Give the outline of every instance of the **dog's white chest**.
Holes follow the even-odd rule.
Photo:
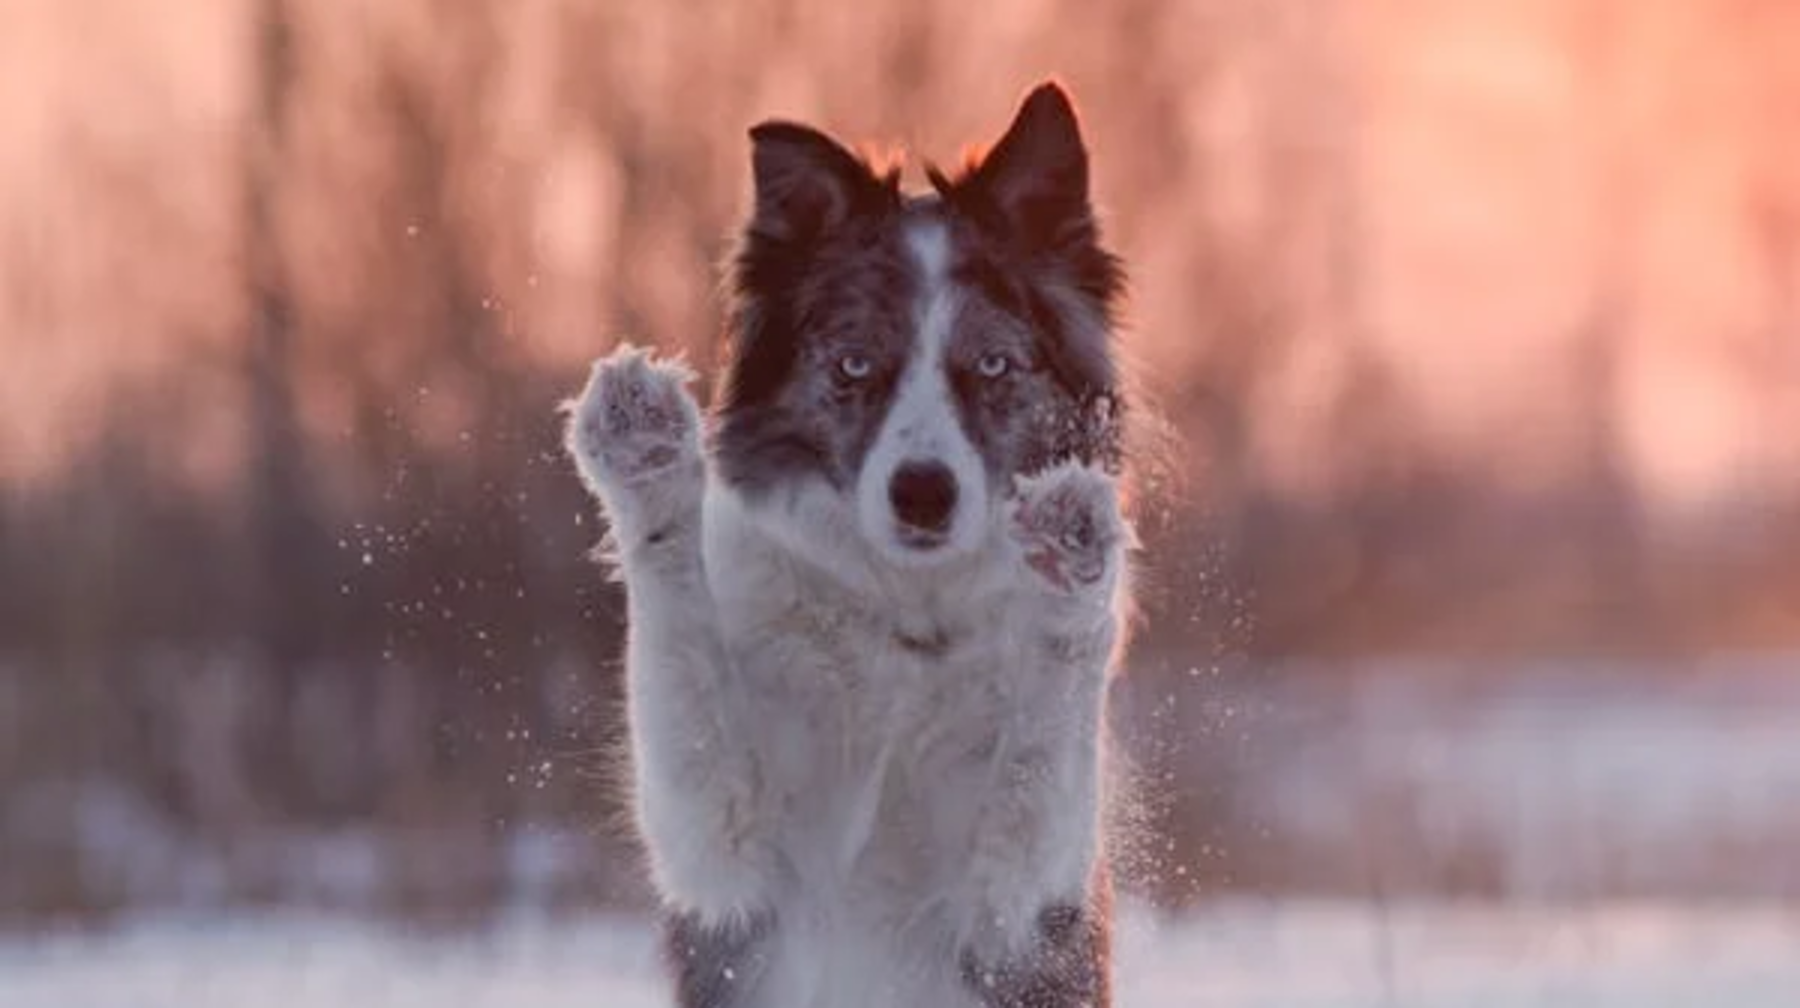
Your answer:
[[[958,862],[959,846],[966,846],[980,798],[994,786],[993,760],[1010,721],[1007,657],[994,641],[976,638],[971,627],[923,626],[901,630],[877,613],[808,596],[798,600],[789,620],[749,621],[726,639],[758,727],[754,741],[787,815],[782,829],[804,886],[826,890],[891,884],[897,891],[921,892]]]
[[[971,855],[984,811],[1007,784],[1004,758],[1026,735],[1019,722],[1030,713],[1018,696],[1023,663],[1002,601],[972,602],[938,611],[882,607],[823,588],[789,566],[756,564],[754,554],[735,553],[712,564],[721,625],[752,738],[774,806],[783,811],[776,829],[788,876],[777,906],[783,931],[768,981],[786,1004],[873,1004],[961,1004],[953,944],[967,928]],[[833,984],[859,984],[861,1000],[846,1001]]]

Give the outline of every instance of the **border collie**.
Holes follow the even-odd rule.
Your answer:
[[[637,825],[667,911],[665,934],[679,1003],[687,1008],[1052,1008],[1109,1004],[1110,893],[1102,833],[1104,689],[1121,641],[1130,531],[1119,510],[1122,404],[1110,343],[1122,269],[1101,244],[1088,199],[1088,158],[1068,96],[1053,82],[1033,90],[998,143],[953,175],[929,167],[930,193],[902,193],[898,169],[878,170],[812,127],[769,121],[750,130],[755,201],[731,270],[730,354],[709,417],[695,405],[683,366],[626,345],[598,362],[569,416],[567,450],[609,519],[611,554],[628,596],[628,714]]]

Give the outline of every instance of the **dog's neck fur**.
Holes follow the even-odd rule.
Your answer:
[[[726,485],[715,484],[707,497],[706,546],[710,581],[728,620],[733,609],[751,623],[773,609],[802,608],[831,623],[851,622],[876,641],[888,641],[921,654],[941,657],[961,639],[977,631],[978,615],[995,604],[1006,586],[993,556],[1001,547],[994,535],[979,549],[932,568],[897,568],[861,537],[854,525],[833,518],[841,513],[820,508],[815,514],[802,499],[751,504]],[[757,511],[774,505],[791,509],[786,516]]]

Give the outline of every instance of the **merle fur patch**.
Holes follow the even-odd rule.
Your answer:
[[[1071,904],[1048,906],[1039,916],[1036,946],[1018,962],[982,963],[965,954],[961,966],[964,983],[979,999],[983,1008],[1106,1008],[1111,1003],[1109,982],[1110,934],[1106,916]]]
[[[878,434],[896,385],[915,354],[915,303],[925,278],[907,248],[908,230],[939,225],[949,239],[948,281],[956,287],[958,308],[944,365],[965,433],[998,483],[1070,457],[1116,469],[1120,461],[1119,398],[1109,332],[1123,281],[1118,261],[1102,246],[1089,201],[1087,157],[1073,113],[1060,89],[1044,87],[1030,95],[1010,129],[988,155],[953,177],[931,168],[933,194],[903,197],[896,172],[881,174],[819,131],[788,123],[766,123],[752,130],[755,204],[733,264],[730,348],[720,390],[715,449],[722,477],[752,495],[786,481],[813,478],[845,491]],[[864,380],[846,383],[836,368],[850,353],[867,360],[873,372]],[[997,352],[1013,363],[1000,380],[984,380],[978,362]]]

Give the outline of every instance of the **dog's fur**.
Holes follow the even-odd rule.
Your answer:
[[[1089,205],[1087,156],[1068,97],[1053,83],[1034,90],[997,146],[953,178],[931,169],[934,193],[914,197],[822,134],[801,125],[768,122],[751,130],[755,203],[734,268],[733,344],[703,450],[703,417],[683,386],[687,372],[628,347],[599,362],[569,421],[569,451],[606,511],[628,598],[627,676],[637,822],[668,911],[667,937],[680,1003],[688,1008],[1100,1007],[1109,1003],[1109,901],[1101,830],[1104,685],[1120,643],[1128,529],[1117,509],[1121,410],[1109,330],[1122,273],[1100,244]]]

